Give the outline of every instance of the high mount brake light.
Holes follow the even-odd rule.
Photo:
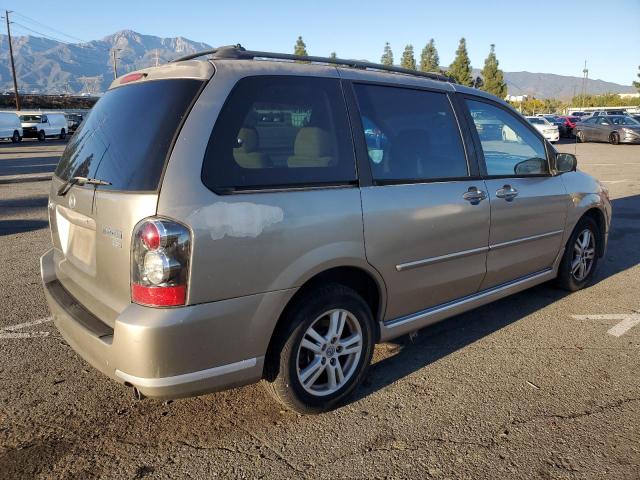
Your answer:
[[[119,82],[121,85],[124,84],[139,80],[147,76],[147,74],[145,73],[131,73],[133,74],[129,74],[122,77]]]
[[[131,262],[131,298],[132,302],[154,307],[177,306],[184,305],[186,300],[191,239],[190,231],[184,226],[171,220],[155,218],[149,218],[142,221],[135,227],[132,241]]]

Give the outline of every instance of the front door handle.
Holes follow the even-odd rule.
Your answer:
[[[474,186],[469,187],[468,191],[463,194],[463,199],[469,201],[472,205],[476,205],[486,198],[487,198],[487,194],[483,191]]]
[[[496,193],[496,197],[505,199],[507,201],[511,201],[519,194],[518,190],[507,184],[503,186],[503,188],[497,190]]]

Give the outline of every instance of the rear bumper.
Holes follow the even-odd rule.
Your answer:
[[[270,337],[282,307],[294,292],[277,292],[178,308],[150,308],[131,303],[118,317],[112,327],[103,323],[76,301],[57,280],[55,274],[52,249],[41,258],[41,271],[46,298],[57,328],[72,348],[91,365],[116,381],[137,387],[144,396],[155,398],[174,398],[187,397],[255,382],[262,377],[264,358]]]

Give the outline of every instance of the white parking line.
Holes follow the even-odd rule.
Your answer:
[[[601,183],[615,184],[628,182],[631,180],[625,179],[621,180],[601,180]]]
[[[622,320],[606,332],[613,336],[618,337],[622,336],[632,328],[640,323],[640,313],[635,313],[631,314],[611,314],[589,315],[572,315],[572,318],[579,320]]]
[[[53,320],[52,316],[40,319],[0,328],[0,339],[7,339],[30,338],[45,337],[51,333],[47,331],[21,332],[15,332],[18,330],[50,322]]]

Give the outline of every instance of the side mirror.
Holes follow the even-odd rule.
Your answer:
[[[515,165],[514,170],[514,174],[519,175],[544,174],[547,173],[547,163],[545,159],[537,158],[532,158],[520,162]]]
[[[558,153],[556,156],[556,168],[559,173],[564,173],[574,171],[576,171],[577,165],[577,159],[574,154],[566,153]]]

